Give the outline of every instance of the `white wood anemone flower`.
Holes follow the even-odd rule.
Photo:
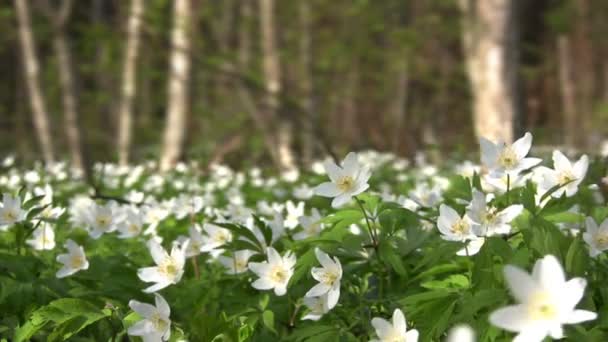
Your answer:
[[[517,267],[509,265],[504,267],[505,280],[513,296],[517,300],[518,304],[505,307],[492,312],[488,320],[495,326],[518,334],[513,341],[518,342],[539,342],[548,336],[558,340],[563,337],[563,324],[574,324],[595,319],[598,315],[591,311],[575,309],[576,304],[582,299],[586,285],[586,280],[582,278],[573,278],[567,281],[562,267],[556,257],[548,255],[534,263],[532,275]]]
[[[327,294],[317,297],[304,297],[303,301],[306,306],[310,311],[300,319],[304,320],[308,320],[317,321],[325,314],[331,310],[328,305]]]
[[[63,278],[72,275],[77,272],[81,270],[85,270],[89,268],[89,263],[86,257],[83,247],[78,245],[72,239],[68,239],[64,245],[68,250],[68,254],[61,254],[57,256],[56,260],[64,265],[56,274],[56,278]]]
[[[467,209],[467,216],[475,223],[474,228],[474,233],[479,236],[490,236],[504,234],[509,234],[511,231],[511,227],[510,222],[518,216],[520,215],[524,208],[523,205],[512,205],[500,210],[492,206],[488,206],[486,200],[486,195],[478,190],[473,190],[472,200]]]
[[[173,246],[170,255],[162,247],[155,239],[148,240],[148,246],[151,255],[157,266],[142,268],[138,269],[137,275],[142,281],[156,283],[142,291],[149,293],[156,292],[164,288],[173,284],[177,284],[181,279],[183,275],[187,249],[189,244],[189,240],[185,240],[180,246],[176,245]]]
[[[222,255],[218,256],[218,261],[225,267],[228,274],[239,274],[247,271],[249,258],[257,253],[250,250],[240,250],[233,253],[233,256],[224,256]]]
[[[251,262],[247,265],[251,271],[256,274],[259,278],[252,283],[252,287],[253,287],[259,290],[267,290],[274,289],[274,293],[278,296],[282,296],[286,294],[289,280],[293,274],[296,261],[296,256],[289,251],[282,257],[273,247],[267,247],[267,256],[268,260],[260,263],[256,262]]]
[[[325,197],[333,197],[332,207],[336,208],[340,207],[350,201],[352,197],[364,192],[369,186],[368,181],[371,176],[370,170],[361,165],[358,160],[358,156],[355,152],[350,152],[341,163],[341,166],[336,165],[333,161],[329,160],[324,163],[325,170],[331,181],[323,183],[315,187],[314,191],[317,195]]]
[[[453,241],[458,241],[475,240],[479,238],[473,233],[473,223],[466,214],[461,217],[456,210],[444,204],[442,204],[439,209],[440,214],[437,221],[437,227],[442,234],[441,236],[444,240]]]
[[[583,239],[587,244],[589,248],[589,252],[591,257],[595,258],[603,252],[608,250],[608,219],[604,220],[599,227],[592,217],[587,217],[585,222],[586,224],[586,232],[582,234]]]
[[[480,138],[481,156],[482,163],[495,177],[503,174],[516,175],[522,171],[533,167],[540,163],[542,160],[538,158],[528,158],[526,157],[531,147],[533,137],[528,131],[523,137],[517,140],[512,144],[507,144],[503,142],[499,142],[495,143],[485,138]]]
[[[144,303],[134,300],[129,301],[129,307],[143,318],[128,329],[128,334],[134,336],[140,336],[145,342],[161,341],[165,341],[169,340],[171,331],[170,308],[165,299],[160,294],[155,294],[155,305]]]
[[[554,169],[548,169],[544,174],[544,178],[542,182],[542,188],[547,191],[555,186],[561,186],[557,190],[552,193],[551,196],[556,197],[560,197],[565,193],[567,197],[570,197],[577,193],[580,184],[586,175],[590,161],[586,155],[581,156],[581,158],[573,164],[562,152],[555,150],[552,157],[554,165]]]
[[[330,258],[328,254],[316,247],[315,252],[316,256],[322,267],[313,267],[311,273],[314,279],[318,281],[319,283],[312,287],[305,295],[305,297],[318,297],[323,295],[327,295],[327,302],[329,309],[334,308],[339,299],[342,274],[342,265],[337,257]]]
[[[31,246],[35,250],[51,250],[55,248],[55,236],[54,231],[51,225],[47,222],[41,222],[38,227],[33,231],[32,238],[27,240],[26,243]]]
[[[382,318],[377,317],[373,318],[371,322],[379,339],[373,339],[369,342],[418,342],[419,332],[415,329],[407,330],[406,320],[401,309],[395,309],[392,318],[392,323]]]
[[[14,196],[5,193],[3,196],[3,200],[0,204],[0,226],[9,226],[13,224],[24,220],[26,215],[26,211],[22,210],[21,205],[21,198],[18,196]]]
[[[303,229],[292,236],[294,240],[302,240],[310,237],[314,237],[319,235],[324,228],[324,224],[320,222],[322,218],[319,212],[316,208],[313,208],[310,216],[300,216],[299,221],[300,225]]]
[[[91,209],[89,213],[88,222],[89,230],[89,234],[93,239],[97,239],[105,233],[109,233],[115,231],[117,228],[117,223],[115,209],[115,203],[109,202],[104,205],[94,205]]]

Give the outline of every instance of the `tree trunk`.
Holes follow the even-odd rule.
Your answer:
[[[165,127],[160,166],[161,171],[167,171],[173,167],[182,155],[182,151],[185,134],[189,87],[190,53],[191,5],[190,0],[176,0],[174,3],[174,19],[171,40],[171,54],[168,96],[168,100],[167,121]]]
[[[47,110],[40,88],[38,59],[35,51],[29,10],[27,0],[14,0],[19,29],[19,37],[23,59],[22,63],[24,68],[25,78],[26,83],[29,94],[30,104],[35,128],[45,162],[49,164],[54,162],[54,156],[52,139]]]
[[[118,112],[119,117],[118,138],[118,153],[120,165],[127,165],[129,162],[132,136],[133,116],[133,106],[136,93],[136,69],[139,52],[140,38],[140,32],[142,24],[142,18],[144,5],[143,0],[131,0],[131,6],[127,28],[127,39],[124,58],[122,83],[120,101]]]
[[[314,129],[316,125],[316,120],[313,105],[313,97],[312,99],[313,89],[311,63],[311,13],[309,0],[301,0],[299,4],[300,34],[299,48],[300,58],[300,86],[301,84],[300,94],[302,114],[302,129],[301,133],[302,151],[302,161],[304,165],[308,165],[312,162],[314,151],[315,142]]]
[[[394,118],[393,122],[394,126],[392,146],[393,153],[399,154],[399,148],[403,140],[407,138],[403,131],[404,127],[403,127],[406,120],[407,112],[408,90],[409,79],[408,70],[408,64],[406,59],[403,57],[399,64],[398,69],[396,91],[393,107],[393,114]]]
[[[274,0],[260,0],[261,48],[262,46],[262,61],[265,89],[265,94],[263,102],[263,111],[266,111],[265,117],[271,119],[268,121],[271,125],[276,122],[276,127],[271,128],[271,132],[276,132],[274,138],[276,145],[275,159],[280,169],[286,170],[295,168],[294,154],[292,149],[293,131],[291,120],[280,112],[281,76],[279,55],[276,46],[276,40],[274,8]]]
[[[56,55],[62,95],[64,126],[71,158],[71,164],[73,168],[78,169],[86,173],[85,163],[83,159],[82,146],[80,131],[78,121],[78,116],[75,81],[67,35],[66,36],[65,28],[71,12],[73,3],[72,0],[62,0],[58,9],[54,9],[49,0],[42,1],[44,12],[51,22],[54,29],[53,46]]]
[[[518,116],[517,83],[518,48],[516,18],[516,0],[459,0],[460,5],[463,15],[463,43],[467,67],[473,94],[473,114],[475,130],[478,137],[485,137],[491,140],[509,142],[513,140],[514,123]]]
[[[577,119],[577,114],[575,100],[575,89],[571,51],[569,38],[565,36],[559,36],[557,50],[558,54],[559,80],[561,95],[563,119],[563,131],[564,143],[569,147],[573,147],[577,145],[577,137],[580,130],[579,123]]]

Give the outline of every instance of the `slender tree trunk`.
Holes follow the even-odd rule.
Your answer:
[[[508,142],[513,140],[514,122],[518,116],[517,85],[518,46],[516,24],[516,0],[459,0],[463,16],[463,43],[467,67],[473,94],[473,115],[476,134],[481,137]]]
[[[302,129],[301,133],[302,151],[302,161],[304,165],[308,165],[312,162],[314,151],[315,134],[314,129],[316,125],[316,120],[313,105],[313,87],[311,61],[312,48],[311,37],[311,13],[309,0],[301,0],[299,4],[300,34],[299,48],[300,58],[300,86],[301,84],[300,94],[302,114]]]
[[[73,3],[72,0],[62,0],[58,9],[54,9],[49,0],[42,1],[44,12],[51,22],[54,29],[53,46],[56,55],[62,95],[64,126],[71,158],[72,167],[80,170],[86,173],[85,163],[83,159],[82,146],[78,117],[75,81],[70,50],[67,36],[65,30],[66,25],[71,13]]]
[[[119,117],[118,138],[118,153],[120,165],[127,165],[129,162],[132,136],[133,116],[133,106],[136,93],[136,70],[139,51],[140,39],[140,35],[144,5],[143,0],[131,0],[131,6],[127,28],[127,39],[124,58],[122,83],[120,101],[118,112]]]
[[[35,50],[32,32],[32,28],[27,0],[14,0],[19,28],[19,37],[23,59],[22,63],[24,67],[25,79],[29,95],[31,108],[33,117],[33,121],[45,163],[54,163],[54,158],[53,145],[47,110],[40,88],[38,59]]]
[[[167,171],[173,167],[181,156],[185,137],[189,87],[190,59],[190,55],[191,5],[190,0],[175,0],[174,5],[174,20],[171,39],[171,54],[168,96],[168,100],[167,121],[165,127],[160,166],[161,171]]]
[[[403,131],[407,115],[408,87],[409,82],[408,65],[407,61],[404,56],[398,67],[396,90],[393,112],[394,120],[393,119],[394,126],[392,148],[394,153],[399,153],[399,147],[405,138],[405,135]]]
[[[261,48],[262,46],[262,60],[265,88],[266,93],[264,97],[263,106],[263,110],[266,111],[266,117],[271,119],[270,123],[277,123],[275,128],[276,132],[275,136],[276,150],[275,156],[280,168],[284,170],[295,168],[294,154],[291,146],[293,139],[293,129],[291,120],[280,112],[281,76],[280,63],[276,41],[274,6],[274,0],[260,0]]]
[[[573,63],[571,54],[571,50],[569,38],[565,36],[559,36],[557,45],[559,73],[559,80],[562,104],[563,122],[563,131],[564,143],[570,147],[577,146],[577,136],[580,130],[577,115],[575,100],[575,88],[573,70]]]

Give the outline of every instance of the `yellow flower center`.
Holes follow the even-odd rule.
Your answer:
[[[70,257],[70,267],[73,269],[79,269],[83,267],[85,263],[85,258],[79,255],[74,255]]]
[[[576,177],[569,171],[563,171],[559,174],[558,179],[559,186],[560,185],[565,185],[571,182],[576,180]]]
[[[333,285],[338,278],[338,274],[337,274],[333,272],[325,271],[327,272],[324,272],[321,278],[323,283],[327,284],[328,285],[333,286]]]
[[[451,229],[450,229],[452,233],[456,234],[461,235],[467,234],[469,231],[470,225],[469,227],[469,223],[462,219],[458,219],[452,226]]]
[[[161,318],[159,313],[154,313],[149,319],[152,323],[156,330],[157,331],[163,332],[167,329],[168,325],[166,321],[165,320]]]
[[[595,236],[595,241],[598,248],[603,249],[607,249],[608,247],[608,234],[606,233],[600,233]]]
[[[271,273],[271,277],[270,278],[274,281],[278,283],[283,283],[287,281],[287,276],[288,278],[287,272],[281,267],[275,267]]]
[[[311,235],[316,235],[320,230],[320,224],[318,223],[313,223],[306,228],[306,232]]]
[[[130,233],[135,234],[139,233],[140,229],[140,226],[136,224],[133,223],[129,225],[128,230]]]
[[[532,299],[528,305],[528,312],[530,316],[533,320],[550,320],[555,319],[558,314],[558,311],[551,298],[547,293],[541,292],[534,295]]]
[[[5,221],[10,222],[15,220],[17,216],[15,212],[12,210],[6,210],[4,213],[4,219]]]
[[[158,270],[159,272],[167,277],[172,279],[176,277],[179,271],[179,269],[177,265],[175,260],[169,256],[162,264],[158,266]]]
[[[517,156],[515,152],[511,146],[506,146],[501,152],[498,159],[499,165],[506,169],[510,169],[514,168],[517,164]]]
[[[108,227],[110,223],[110,218],[103,216],[98,216],[96,219],[96,223],[97,223],[99,227],[104,229],[108,228]]]
[[[354,186],[354,179],[350,176],[342,176],[337,182],[337,187],[343,192],[345,192],[351,190]]]
[[[482,223],[487,224],[491,224],[495,222],[497,218],[497,212],[496,208],[491,208],[487,210],[482,217]]]

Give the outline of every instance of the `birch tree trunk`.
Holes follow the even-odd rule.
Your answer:
[[[118,153],[120,165],[127,165],[129,162],[132,136],[133,116],[133,106],[136,93],[136,70],[139,51],[141,26],[144,5],[142,0],[131,0],[131,5],[127,28],[127,39],[124,58],[122,83],[120,101],[118,111],[119,118],[118,135]]]
[[[165,127],[160,166],[161,171],[166,171],[172,168],[181,156],[185,136],[187,108],[188,104],[190,59],[190,45],[191,5],[190,0],[174,0],[174,19],[171,40],[171,55],[169,77],[167,119]]]
[[[407,138],[403,131],[406,120],[407,114],[408,89],[409,81],[408,64],[406,58],[404,56],[398,65],[396,85],[396,92],[393,105],[394,127],[392,143],[392,149],[394,153],[398,154],[399,152],[402,140],[406,140]]]
[[[67,36],[65,31],[65,27],[71,13],[73,2],[72,0],[62,0],[58,9],[54,9],[49,0],[42,1],[44,12],[51,22],[54,30],[53,45],[57,60],[62,96],[64,127],[70,152],[71,164],[73,168],[86,172],[85,163],[83,159],[81,136],[78,121],[78,116],[75,81],[72,66],[72,61]]]
[[[518,49],[516,23],[516,0],[459,0],[463,16],[463,43],[469,77],[471,83],[473,96],[473,114],[475,130],[478,137],[485,137],[491,140],[509,142],[513,140],[514,123],[518,116],[517,93],[517,77]]]
[[[276,150],[275,155],[280,169],[286,170],[295,168],[295,162],[292,148],[293,132],[292,122],[280,112],[281,74],[279,57],[276,45],[275,19],[274,12],[274,0],[260,0],[261,45],[262,49],[263,69],[265,88],[266,93],[264,97],[263,109],[266,113],[265,117],[270,118],[270,123],[276,123],[276,127],[272,128],[277,132],[275,136]]]
[[[44,159],[47,164],[54,163],[54,156],[53,145],[47,110],[40,88],[38,59],[35,51],[28,2],[27,0],[14,0],[17,16],[19,36],[23,59],[22,63],[24,68],[25,79],[29,95],[30,103],[34,125]]]

